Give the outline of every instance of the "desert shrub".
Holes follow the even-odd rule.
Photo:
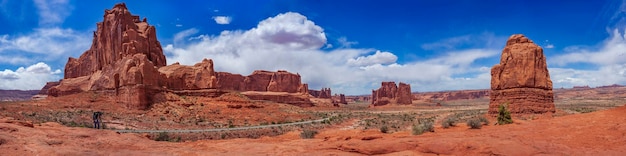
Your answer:
[[[424,133],[425,132],[434,132],[434,127],[432,122],[430,121],[426,121],[428,122],[423,122],[419,124],[413,126],[412,129],[412,134],[415,135],[419,135]]]
[[[482,126],[482,124],[480,120],[478,119],[471,119],[467,121],[467,126],[471,128],[472,129],[480,129]]]
[[[314,130],[303,130],[300,135],[301,138],[304,139],[310,139],[314,138],[314,137],[318,132]]]
[[[382,126],[380,129],[381,132],[383,133],[387,133],[388,131],[388,127],[386,126]]]
[[[512,118],[510,113],[507,109],[507,103],[500,105],[498,110],[497,123],[499,125],[509,124],[513,123]]]
[[[155,141],[169,141],[170,137],[169,139],[169,134],[166,132],[160,132],[157,137],[156,139],[155,137]]]
[[[456,126],[456,121],[457,119],[453,117],[446,117],[442,122],[442,126],[443,128],[447,128],[451,127]]]
[[[484,125],[488,125],[489,123],[489,121],[486,117],[482,116],[481,116],[477,119]]]

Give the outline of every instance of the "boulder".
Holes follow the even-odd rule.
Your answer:
[[[551,113],[555,113],[554,96],[552,89],[552,85],[546,63],[546,58],[543,53],[543,49],[537,45],[531,40],[520,34],[510,36],[502,52],[500,63],[492,67],[491,74],[491,90],[490,97],[489,114],[496,115],[498,110],[499,105],[507,103],[510,111],[514,114],[530,114]]]

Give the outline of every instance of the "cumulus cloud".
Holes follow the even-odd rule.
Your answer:
[[[0,35],[0,54],[4,56],[0,59],[0,63],[20,64],[29,63],[33,63],[24,55],[28,55],[32,58],[40,58],[43,60],[50,61],[59,59],[59,56],[76,56],[81,53],[89,47],[91,39],[89,38],[88,33],[81,32],[77,32],[71,29],[51,28],[40,28],[26,35],[18,36]]]
[[[170,44],[165,46],[164,50],[168,55],[168,61],[191,65],[209,57],[214,61],[216,70],[246,75],[251,73],[255,70],[287,70],[302,75],[303,82],[308,83],[311,89],[318,89],[322,87],[332,87],[334,92],[350,94],[370,94],[371,90],[379,87],[381,81],[399,81],[410,83],[414,91],[428,90],[480,88],[488,88],[489,82],[488,77],[489,71],[478,70],[482,67],[474,67],[473,62],[477,59],[494,56],[494,50],[482,49],[475,49],[464,51],[448,51],[442,55],[431,59],[402,63],[397,62],[398,57],[394,53],[364,48],[342,48],[321,50],[329,45],[323,29],[299,13],[288,12],[260,21],[257,26],[249,30],[232,30],[224,31],[218,35],[201,35],[185,37],[180,40],[182,44]],[[184,31],[179,34],[189,34]]]
[[[376,64],[389,64],[394,63],[398,60],[397,56],[392,53],[388,52],[386,52],[376,51],[375,54],[367,56],[360,56],[356,58],[352,58],[348,60],[347,64],[349,65],[356,66],[368,66]]]
[[[232,20],[232,18],[227,16],[214,16],[213,18],[216,23],[218,24],[227,25],[225,24],[230,24],[230,23]]]
[[[37,12],[39,16],[39,24],[42,25],[51,25],[63,23],[66,17],[70,15],[70,14],[73,9],[69,4],[69,0],[34,0],[34,3],[37,9]]]
[[[41,89],[46,82],[59,80],[61,71],[60,69],[52,70],[50,66],[42,62],[37,63],[26,67],[20,67],[15,71],[7,69],[0,71],[0,89],[11,89],[30,90],[34,90]]]

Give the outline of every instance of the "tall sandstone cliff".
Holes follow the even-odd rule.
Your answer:
[[[248,76],[215,71],[212,59],[206,59],[192,66],[182,65],[178,63],[165,67],[166,61],[160,43],[157,39],[155,28],[147,23],[147,19],[139,20],[139,16],[131,15],[124,3],[115,5],[111,10],[105,10],[104,20],[98,23],[91,48],[83,53],[78,59],[69,58],[65,71],[65,78],[57,85],[47,90],[49,96],[60,96],[89,91],[97,91],[115,95],[119,103],[124,103],[130,109],[148,109],[152,103],[159,102],[155,95],[166,92],[174,92],[178,94],[184,94],[191,90],[221,90],[212,92],[221,93],[228,91],[285,92],[290,94],[271,97],[261,94],[253,95],[259,99],[279,99],[275,102],[294,102],[307,104],[308,98],[294,97],[285,97],[295,93],[308,94],[308,86],[301,83],[301,75],[283,71],[272,72],[266,71],[256,71]],[[280,101],[280,99],[298,99],[296,100],[286,100]]]
[[[68,62],[65,67],[65,78],[73,78],[83,76],[88,76],[103,68],[108,65],[111,65],[124,58],[132,56],[136,54],[143,54],[157,67],[161,67],[166,65],[166,60],[163,54],[161,45],[156,36],[156,31],[155,27],[148,24],[146,18],[140,21],[140,17],[131,14],[123,3],[115,5],[112,10],[105,10],[102,22],[97,23],[97,29],[93,34],[92,47],[86,51],[77,59],[73,58],[69,58]]]
[[[400,82],[398,87],[395,82],[382,82],[380,88],[372,91],[372,101],[371,106],[380,106],[390,104],[411,104],[412,102],[412,97],[410,85]]]
[[[554,97],[552,89],[552,85],[546,63],[546,58],[543,53],[543,49],[537,45],[531,40],[520,34],[510,36],[502,52],[500,63],[492,67],[491,74],[491,90],[490,97],[489,114],[497,114],[499,105],[507,103],[510,111],[516,114],[537,114],[542,113],[555,112]]]

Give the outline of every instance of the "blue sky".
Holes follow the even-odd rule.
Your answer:
[[[522,33],[544,48],[554,88],[582,85],[596,86],[626,83],[626,43],[624,32],[626,25],[626,2],[622,0],[574,1],[503,1],[495,0],[473,1],[454,1],[450,0],[434,1],[336,1],[326,0],[312,1],[296,0],[240,1],[187,1],[181,4],[176,1],[154,0],[149,3],[142,1],[125,2],[131,13],[148,18],[148,22],[157,27],[157,35],[163,47],[169,64],[176,62],[191,65],[206,57],[214,60],[216,70],[246,75],[257,69],[268,70],[284,69],[302,75],[303,81],[310,84],[311,90],[330,86],[335,93],[366,94],[379,87],[381,81],[410,82],[413,91],[429,91],[490,88],[490,67],[499,62],[501,51],[507,38],[513,34]],[[89,48],[97,22],[101,22],[104,10],[122,1],[25,0],[21,1],[0,0],[0,69],[0,89],[39,89],[47,82],[62,78],[64,66],[68,57],[76,57]]]

